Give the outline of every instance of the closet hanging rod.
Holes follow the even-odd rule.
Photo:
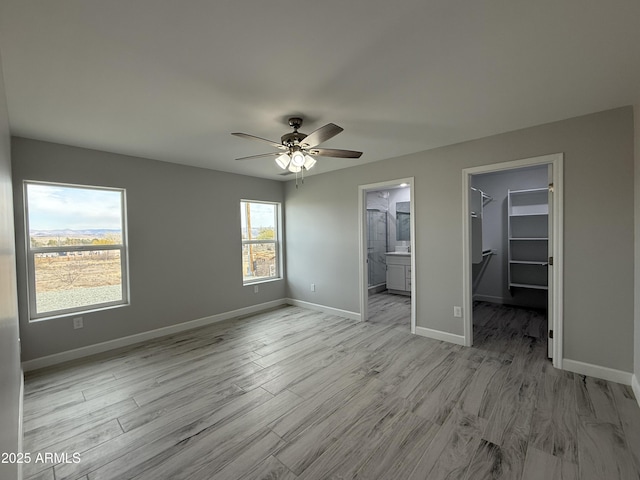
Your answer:
[[[485,199],[491,200],[493,199],[492,197],[481,190],[473,187],[470,187],[472,191],[473,190],[481,193],[482,197]]]

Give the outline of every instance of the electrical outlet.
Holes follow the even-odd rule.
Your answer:
[[[315,292],[316,291],[316,287],[314,283],[311,283],[310,288],[311,292]]]
[[[83,317],[75,317],[73,320],[73,325],[74,329],[78,329],[83,328]]]
[[[259,287],[260,286],[256,285],[254,287],[254,293],[258,293],[259,291]]]
[[[462,317],[462,307],[458,306],[454,306],[453,309],[454,313],[454,317]]]

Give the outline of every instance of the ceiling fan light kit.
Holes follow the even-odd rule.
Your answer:
[[[235,136],[265,142],[278,149],[279,152],[261,154],[235,159],[244,160],[270,156],[276,156],[275,162],[281,169],[296,173],[296,187],[297,185],[297,173],[310,170],[318,161],[313,156],[320,156],[340,158],[359,158],[363,152],[347,150],[316,148],[319,144],[328,140],[344,130],[331,122],[308,135],[298,131],[304,120],[299,117],[291,117],[288,123],[295,130],[282,136],[280,145],[276,142],[244,133],[231,133]]]
[[[277,165],[284,170],[286,170],[290,162],[290,158],[288,154],[283,154],[281,155],[275,159]]]

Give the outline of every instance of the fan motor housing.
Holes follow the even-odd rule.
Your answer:
[[[281,139],[282,144],[286,146],[292,146],[297,145],[308,135],[296,131],[296,132],[289,133],[282,136]]]
[[[291,147],[299,144],[307,135],[302,133],[298,132],[298,130],[302,125],[303,119],[299,117],[291,117],[288,122],[290,126],[294,129],[294,132],[288,133],[281,137],[281,143],[286,146]]]

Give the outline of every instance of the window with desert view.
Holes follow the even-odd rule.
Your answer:
[[[33,319],[121,304],[128,302],[127,293],[125,207],[125,191],[120,189],[32,182],[25,182],[26,219],[28,238],[28,260],[30,315]]]

